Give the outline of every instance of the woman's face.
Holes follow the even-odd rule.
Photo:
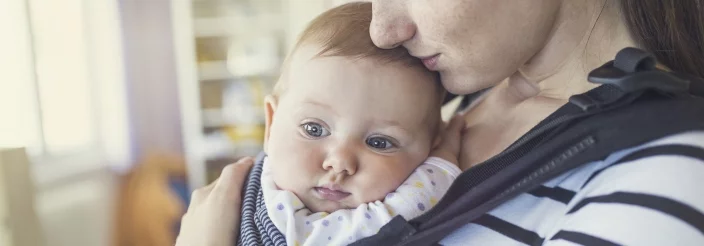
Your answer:
[[[371,37],[376,45],[382,48],[389,48],[400,44],[407,48],[412,55],[421,58],[427,67],[440,73],[443,85],[451,92],[457,94],[468,94],[497,84],[514,73],[541,49],[549,36],[561,2],[560,0],[535,0],[527,1],[505,0],[373,0],[373,18],[370,30]]]

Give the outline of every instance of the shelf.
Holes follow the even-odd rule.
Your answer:
[[[199,80],[203,81],[220,80],[232,79],[236,77],[229,71],[228,66],[226,61],[204,61],[198,63],[199,76]]]
[[[201,111],[202,115],[202,126],[205,128],[211,128],[222,127],[227,125],[227,123],[223,117],[223,115],[221,109],[204,109]]]
[[[214,108],[210,109],[201,109],[202,121],[202,128],[217,128],[231,126],[246,126],[250,124],[239,123],[233,121],[228,119],[220,108]],[[265,123],[262,118],[262,121],[257,121],[249,123],[255,125],[262,125]]]
[[[262,109],[259,109],[262,95],[270,92],[279,75],[282,61],[295,36],[310,19],[325,9],[329,0],[284,1],[254,0],[186,0],[171,3],[178,76],[183,134],[184,152],[189,171],[188,181],[192,190],[209,183],[220,174],[220,168],[244,156],[253,156],[262,150],[264,131]],[[250,106],[250,99],[259,102]]]
[[[239,33],[236,32],[237,28],[231,28],[244,20],[243,18],[229,17],[212,17],[210,18],[198,18],[194,20],[194,33],[196,37],[216,37],[237,35]]]
[[[257,73],[250,75],[236,75],[232,74],[228,68],[228,65],[226,61],[206,61],[198,63],[198,77],[201,82],[214,81],[226,81],[241,80],[243,81],[249,78],[259,78],[274,79],[278,78],[279,74],[277,72],[279,68],[271,69],[273,71],[262,73]]]
[[[241,156],[253,156],[262,150],[262,146],[263,142],[259,140],[251,139],[234,142],[223,133],[213,133],[208,135],[204,136],[203,140],[202,153],[206,160],[210,160],[226,158],[231,158]]]

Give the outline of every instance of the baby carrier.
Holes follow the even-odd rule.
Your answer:
[[[519,139],[500,154],[465,172],[457,179],[446,194],[435,207],[420,217],[407,221],[398,215],[375,235],[358,241],[352,245],[433,245],[458,228],[471,222],[509,200],[523,193],[529,192],[544,183],[568,171],[590,162],[604,159],[613,152],[638,145],[673,134],[696,130],[704,130],[704,80],[687,75],[664,71],[656,68],[656,60],[653,55],[635,48],[625,48],[618,53],[615,59],[590,72],[588,81],[601,85],[585,93],[572,96],[567,103]],[[672,154],[688,155],[691,150],[685,149],[669,148],[658,154]]]

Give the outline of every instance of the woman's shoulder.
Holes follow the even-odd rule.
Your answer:
[[[704,242],[704,193],[701,189],[704,184],[704,131],[698,131],[672,135],[631,148],[615,152],[602,161],[587,166],[579,171],[582,175],[580,185],[576,187],[574,196],[566,208],[567,223],[562,225],[569,227],[571,231],[577,230],[582,234],[617,243],[641,245],[687,245],[693,242]],[[562,230],[564,235],[564,227],[554,233],[556,237]],[[602,224],[601,228],[593,228],[597,224]]]
[[[696,175],[700,170],[704,175],[704,131],[693,131],[672,135],[630,148],[614,152],[602,161],[595,163],[591,169],[591,173],[582,186],[585,190],[590,187],[595,187],[597,183],[607,182],[611,183],[620,180],[623,182],[635,182],[640,180],[638,176],[645,175],[653,175],[665,178],[673,178],[673,173],[684,171],[693,171]],[[620,176],[617,180],[612,176]],[[673,182],[673,186],[680,182]],[[704,182],[703,178],[700,182]],[[664,186],[668,184],[660,184]]]
[[[642,196],[653,195],[679,200],[691,200],[692,196],[704,194],[699,189],[704,183],[704,131],[695,131],[671,135],[634,147],[614,152],[602,161],[592,163],[584,168],[577,171],[580,175],[579,186],[573,187],[577,193],[574,199],[579,199],[583,197],[606,196],[613,198],[631,196],[628,194],[638,194]],[[696,201],[704,206],[704,200]]]
[[[679,133],[664,137],[660,139],[657,139],[637,147],[628,150],[626,151],[630,151],[642,149],[651,147],[667,145],[685,145],[693,147],[704,148],[704,131],[691,131],[689,132]]]
[[[704,131],[692,131],[671,135],[636,146],[615,151],[602,160],[589,163],[580,168],[571,171],[547,183],[550,186],[560,185],[574,191],[583,192],[589,192],[596,190],[608,189],[608,187],[615,187],[614,183],[624,184],[628,183],[641,184],[643,176],[648,175],[658,176],[658,179],[676,179],[674,173],[686,171],[694,175],[704,171]],[[658,186],[680,186],[679,183],[686,180],[678,179]]]
[[[457,230],[441,242],[448,245],[466,245],[469,241],[479,245],[488,244],[516,244],[520,242],[527,244],[557,245],[567,242],[584,245],[704,245],[704,193],[701,189],[704,184],[704,131],[675,134],[626,149],[616,151],[600,161],[589,163],[568,172],[500,206],[473,222]]]

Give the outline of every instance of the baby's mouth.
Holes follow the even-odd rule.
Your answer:
[[[335,201],[339,201],[345,198],[350,195],[352,194],[332,187],[315,187],[314,190],[316,191],[316,195],[320,198],[326,200]]]

